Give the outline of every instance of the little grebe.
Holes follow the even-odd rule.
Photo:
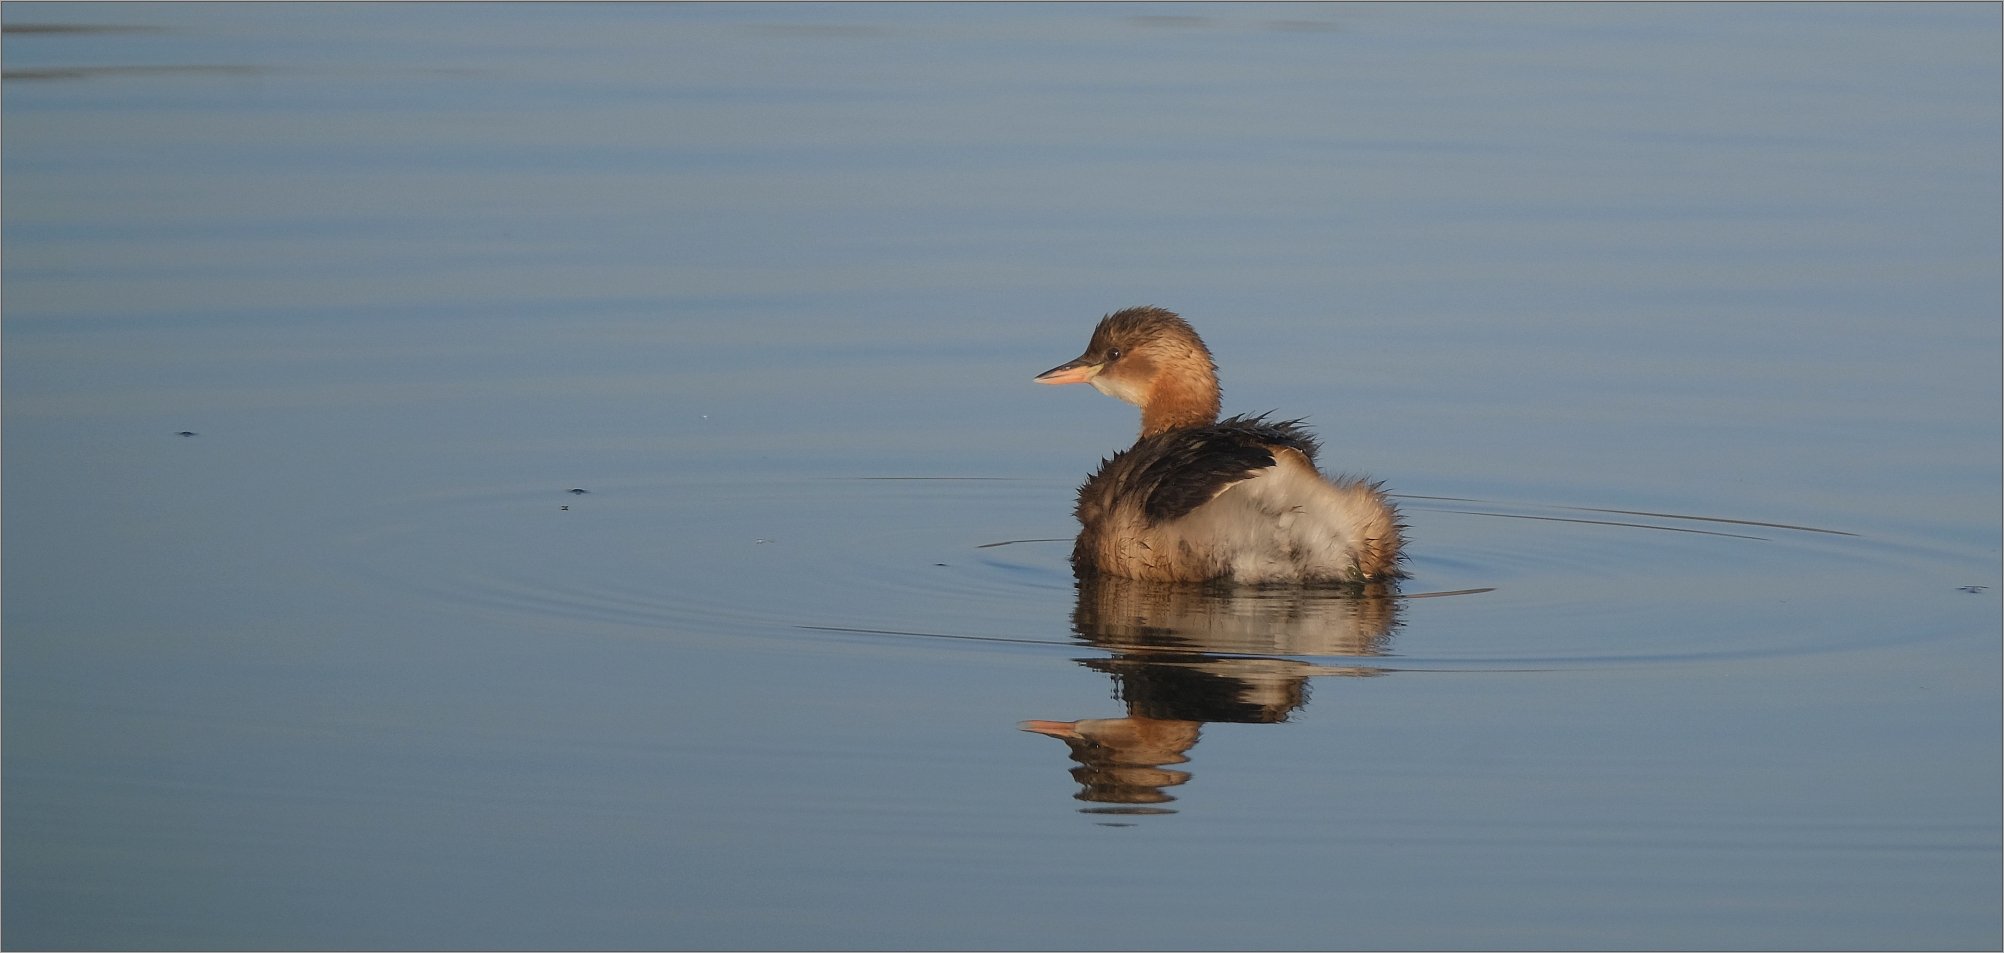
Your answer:
[[[1296,421],[1268,422],[1262,417],[1233,417],[1219,422],[1220,394],[1212,356],[1194,330],[1174,312],[1144,306],[1115,312],[1100,321],[1083,356],[1035,377],[1043,384],[1083,383],[1142,408],[1142,427],[1136,445],[1113,456],[1081,487],[1076,515],[1082,526],[1072,556],[1075,572],[1170,582],[1228,580],[1253,584],[1358,584],[1398,578],[1402,541],[1398,511],[1376,484],[1348,478],[1328,479],[1315,467],[1316,441]]]

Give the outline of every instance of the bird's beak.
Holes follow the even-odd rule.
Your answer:
[[[1019,729],[1060,738],[1082,738],[1076,728],[1077,722],[1059,722],[1039,720],[1032,720],[1019,723]]]
[[[1033,378],[1036,382],[1055,385],[1090,382],[1100,371],[1104,365],[1092,363],[1086,355],[1044,372]]]

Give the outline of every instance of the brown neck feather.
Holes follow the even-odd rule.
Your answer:
[[[1156,380],[1142,409],[1141,436],[1145,438],[1174,429],[1208,425],[1216,422],[1220,409],[1219,391],[1213,374],[1193,375],[1163,374]]]

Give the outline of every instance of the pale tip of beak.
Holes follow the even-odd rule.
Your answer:
[[[1040,720],[1029,720],[1018,724],[1021,730],[1062,738],[1079,736],[1076,730],[1076,722],[1060,722]]]
[[[1058,385],[1089,382],[1097,372],[1097,365],[1066,365],[1045,372],[1033,378],[1033,381],[1044,384]]]

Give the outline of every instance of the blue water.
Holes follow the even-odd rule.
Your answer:
[[[8,948],[1996,949],[2000,933],[2000,132],[1999,8],[1991,5],[113,5],[9,3],[3,9],[4,359],[4,945]],[[1330,469],[1382,478],[1406,511],[1413,573],[1400,598],[1077,586],[1066,564],[1077,483],[1136,432],[1132,406],[1028,378],[1077,354],[1100,314],[1144,303],[1183,313],[1216,352],[1228,411],[1308,417]],[[1112,733],[1096,748],[1019,729],[1033,719]]]

